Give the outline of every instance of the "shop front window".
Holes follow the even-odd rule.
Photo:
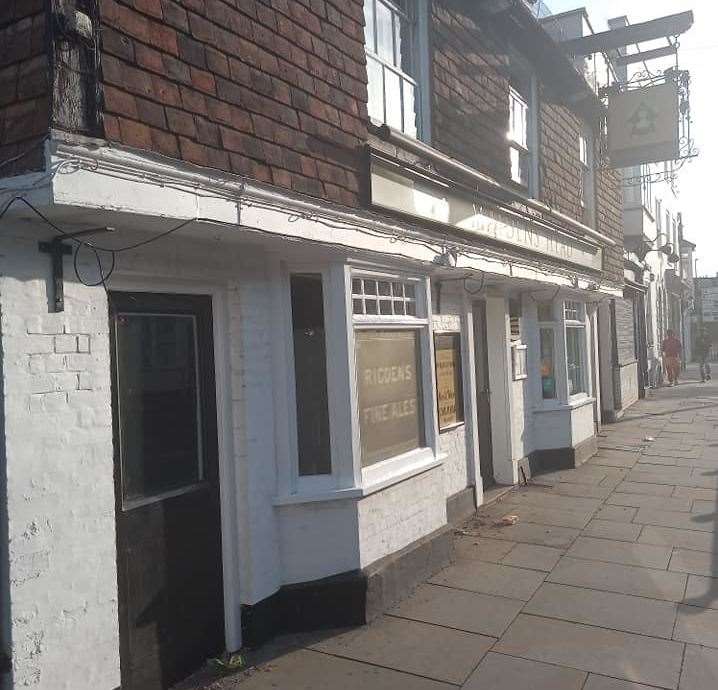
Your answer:
[[[585,309],[583,304],[573,301],[566,301],[564,305],[565,330],[566,334],[566,355],[568,386],[568,395],[572,396],[587,393],[585,363],[586,359],[585,350],[586,342]]]
[[[556,398],[555,354],[554,332],[553,328],[540,328],[540,365],[542,396],[544,400]]]
[[[362,467],[366,468],[387,460],[427,446],[424,413],[422,351],[422,336],[426,330],[426,319],[417,318],[417,286],[414,282],[365,277],[352,279],[352,304],[354,316],[357,395]]]

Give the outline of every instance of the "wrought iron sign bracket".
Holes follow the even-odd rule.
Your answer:
[[[39,241],[38,250],[42,253],[49,254],[51,259],[52,277],[52,291],[50,308],[52,313],[60,313],[64,311],[64,257],[72,254],[72,247],[64,242],[68,240],[76,240],[81,237],[102,233],[114,231],[114,228],[106,227],[102,228],[93,228],[72,233],[66,233],[49,241]]]

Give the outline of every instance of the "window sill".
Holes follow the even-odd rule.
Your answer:
[[[448,425],[442,428],[439,428],[439,435],[446,433],[454,431],[457,429],[465,426],[465,421],[461,421],[450,425]]]
[[[538,406],[534,407],[533,412],[538,414],[565,411],[569,411],[583,407],[595,403],[595,398],[588,396],[580,396],[565,402],[545,401]]]
[[[360,499],[440,466],[448,455],[443,452],[436,457],[430,449],[423,449],[376,464],[382,471],[377,473],[377,477],[371,481],[366,481],[362,487],[353,487],[323,491],[300,493],[276,496],[272,500],[274,506],[284,506],[355,499]],[[366,469],[363,474],[366,478]]]

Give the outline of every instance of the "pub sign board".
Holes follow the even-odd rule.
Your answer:
[[[424,424],[419,362],[420,354],[419,333],[415,330],[357,330],[355,334],[357,381],[362,466],[366,467],[395,456],[425,446]]]
[[[608,126],[608,144],[611,167],[616,168],[630,167],[648,163],[675,160],[680,157],[679,127],[679,106],[678,87],[675,82],[671,81],[660,85],[635,89],[609,95]]]
[[[461,352],[461,339],[459,333],[437,334],[434,336],[438,418],[439,431],[450,428],[464,421],[462,375]]]

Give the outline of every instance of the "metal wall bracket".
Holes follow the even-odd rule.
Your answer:
[[[38,246],[39,251],[50,255],[52,271],[52,285],[53,293],[50,307],[53,313],[59,313],[64,311],[64,257],[72,254],[72,247],[64,243],[68,240],[74,240],[79,237],[114,231],[112,227],[93,228],[72,233],[66,233],[49,241],[39,241]]]

